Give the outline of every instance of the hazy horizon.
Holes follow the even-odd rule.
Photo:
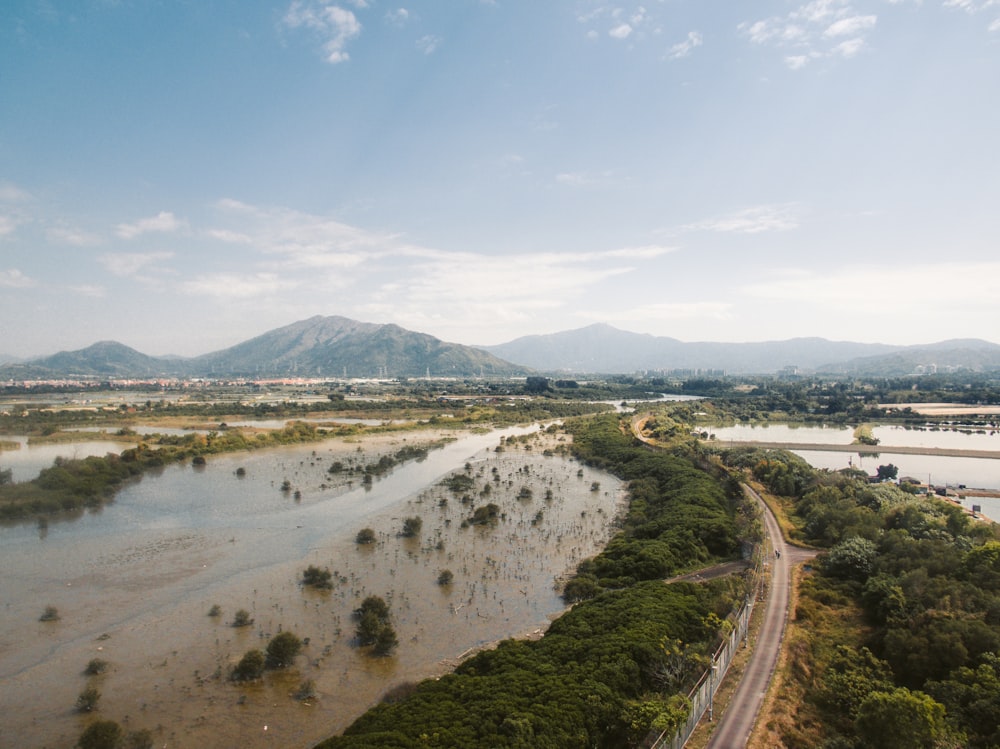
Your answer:
[[[606,323],[620,329],[695,342],[759,342],[805,337],[907,346],[958,338],[993,339],[1000,314],[998,99],[989,95],[1000,81],[1000,8],[994,0],[823,0],[711,5],[693,1],[610,4],[594,0],[535,3],[481,0],[460,4],[386,5],[375,0],[179,3],[83,1],[70,5],[10,0],[0,16],[0,353],[30,359],[111,339],[151,355],[194,356],[222,349],[317,314],[399,326],[450,342],[479,346]]]
[[[12,351],[0,350],[0,355],[16,357],[21,360],[29,360],[43,358],[60,353],[78,351],[100,343],[113,343],[125,345],[143,354],[158,358],[193,358],[227,349],[287,326],[279,324],[278,328],[260,331],[246,338],[233,341],[218,348],[183,355],[172,352],[159,353],[145,349],[140,345],[133,345],[126,342],[108,338],[99,338],[77,348],[52,351],[30,356],[22,356]],[[668,338],[674,338],[684,344],[715,343],[721,344],[778,342],[796,339],[810,339],[823,338],[818,336],[796,336],[791,339],[761,339],[757,341],[698,341],[681,339],[674,336],[661,336]],[[979,340],[995,345],[1000,345],[987,339],[952,338],[933,341],[927,341],[915,344],[898,344],[888,341],[870,342],[889,346],[922,345],[931,345],[951,340]],[[516,338],[550,335],[573,332],[597,325],[611,325],[606,323],[591,323],[578,328],[548,333],[527,333]],[[844,339],[823,339],[831,342],[866,343],[859,341],[848,341]],[[487,347],[494,344],[476,344],[462,344],[474,347]],[[636,333],[617,326],[609,326],[625,333]],[[499,342],[503,344],[513,342],[517,338]],[[369,323],[373,321],[360,320],[356,322]],[[425,333],[425,331],[411,330],[415,333]],[[305,321],[293,321],[290,325]],[[459,343],[455,341],[444,341],[448,343]]]

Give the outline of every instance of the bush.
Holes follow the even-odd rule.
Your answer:
[[[356,543],[360,545],[365,545],[374,543],[376,539],[376,535],[374,530],[370,528],[364,528],[358,532],[356,539]]]
[[[254,620],[250,615],[249,612],[244,609],[239,609],[235,615],[232,624],[233,627],[245,627],[253,624]]]
[[[302,649],[302,640],[291,632],[285,631],[277,635],[270,640],[266,649],[266,667],[271,668],[285,668],[291,664]]]
[[[107,669],[108,665],[107,661],[97,658],[90,660],[84,671],[87,676],[103,674]]]
[[[414,537],[418,535],[422,528],[422,519],[418,516],[406,518],[404,521],[402,533],[403,537]]]
[[[332,575],[328,568],[319,568],[310,564],[304,572],[302,581],[304,585],[323,590],[327,590],[332,588]]]
[[[97,720],[89,725],[81,734],[77,742],[78,749],[118,749],[123,737],[123,732],[119,724],[111,720]]]
[[[87,686],[79,695],[76,702],[76,709],[82,712],[91,712],[97,709],[97,705],[100,699],[101,695],[99,690],[92,686]]]
[[[264,653],[258,649],[247,651],[233,670],[231,675],[231,679],[238,682],[247,681],[252,681],[261,678],[265,669],[266,659]]]
[[[50,605],[45,608],[39,620],[43,622],[56,621],[60,619],[60,616],[56,607]]]
[[[454,578],[453,573],[449,570],[445,569],[440,572],[437,579],[437,585],[444,586],[452,584]]]

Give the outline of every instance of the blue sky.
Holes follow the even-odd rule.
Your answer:
[[[289,1],[217,0],[6,0],[0,8],[0,353],[30,357],[113,339],[153,355],[206,353],[318,313],[398,325],[462,344],[491,344],[603,322],[628,330],[694,341],[760,341],[805,336],[905,344],[969,337],[1000,341],[1000,0],[769,0],[753,3],[659,0],[610,4],[594,0]]]

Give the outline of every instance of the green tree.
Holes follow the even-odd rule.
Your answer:
[[[290,665],[302,649],[302,640],[290,631],[284,631],[273,637],[269,642],[266,649],[266,665],[270,668],[284,668]]]
[[[878,747],[882,749],[932,749],[937,741],[946,735],[945,707],[926,694],[900,687],[888,692],[874,692],[861,703],[855,723],[857,731],[865,746]]]
[[[364,528],[359,531],[356,536],[356,543],[360,545],[365,545],[374,543],[376,539],[376,535],[374,530],[370,528]]]
[[[891,481],[896,479],[898,475],[898,467],[890,463],[887,465],[878,465],[876,474],[879,481]]]
[[[828,574],[843,579],[865,582],[874,569],[878,553],[875,543],[867,539],[856,536],[852,536],[832,548],[825,560],[824,567]]]

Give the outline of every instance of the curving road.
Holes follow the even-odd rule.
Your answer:
[[[761,628],[750,659],[739,684],[708,745],[708,749],[732,749],[746,746],[777,663],[788,615],[790,580],[790,569],[800,562],[814,557],[816,552],[789,546],[785,542],[774,515],[754,490],[744,484],[744,491],[763,507],[766,532],[773,550],[770,554],[772,573]]]
[[[750,659],[737,688],[723,714],[706,749],[735,749],[746,746],[776,667],[788,616],[790,581],[790,571],[792,567],[815,556],[817,552],[787,545],[774,515],[756,491],[744,483],[743,490],[762,507],[767,539],[771,547],[769,554],[772,571],[761,628]],[[642,428],[649,414],[637,415],[631,419],[631,429],[636,438],[647,444],[654,445],[653,441],[643,435]]]

